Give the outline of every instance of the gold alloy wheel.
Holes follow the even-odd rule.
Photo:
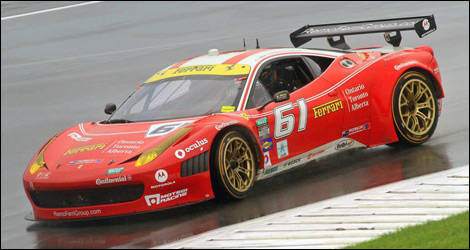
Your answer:
[[[223,163],[223,170],[226,177],[231,187],[238,192],[242,193],[247,191],[251,186],[253,182],[254,178],[254,173],[255,163],[254,159],[253,154],[249,145],[245,141],[238,137],[233,137],[228,140],[222,152],[221,159]]]
[[[415,135],[424,135],[430,130],[434,123],[436,106],[431,90],[425,82],[419,79],[414,78],[406,82],[400,92],[399,97],[399,111],[401,122],[409,131]]]

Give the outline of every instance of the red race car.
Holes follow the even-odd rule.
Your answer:
[[[25,191],[32,205],[34,214],[28,219],[39,220],[65,220],[104,217],[158,210],[207,200],[215,197],[223,199],[241,199],[247,196],[255,182],[321,157],[350,149],[388,144],[394,146],[418,145],[428,140],[436,128],[443,94],[438,66],[430,47],[400,48],[401,31],[414,30],[421,37],[437,29],[433,16],[416,17],[321,25],[308,25],[292,33],[291,38],[295,48],[271,48],[222,52],[212,48],[207,54],[188,59],[165,68],[140,85],[118,108],[113,104],[106,105],[104,113],[112,115],[107,120],[83,123],[69,128],[52,137],[34,156],[24,174],[23,180]],[[352,49],[345,43],[344,35],[385,32],[385,40],[394,47]],[[336,49],[304,49],[296,48],[316,37],[328,37],[328,43]]]

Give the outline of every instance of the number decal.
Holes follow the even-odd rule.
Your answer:
[[[299,121],[298,132],[302,131],[306,129],[307,119],[307,106],[305,100],[302,98],[297,100],[297,103],[299,107]]]
[[[174,122],[159,124],[155,124],[150,126],[145,137],[151,137],[164,135],[169,133],[173,131],[190,123],[195,122],[193,121],[180,121],[178,122]]]
[[[283,105],[279,106],[274,109],[275,122],[274,137],[275,139],[279,139],[287,136],[291,134],[294,129],[295,123],[295,118],[294,114],[283,115],[284,113],[294,108],[292,101]],[[299,107],[299,126],[297,131],[300,132],[306,129],[307,121],[307,106],[304,98],[296,100]]]
[[[282,138],[291,134],[294,128],[295,118],[296,117],[292,114],[287,115],[283,116],[283,113],[287,111],[291,110],[295,107],[294,106],[291,102],[283,105],[279,106],[274,109],[275,121],[275,126],[274,137],[277,139]],[[283,128],[282,128],[285,123],[287,127]]]

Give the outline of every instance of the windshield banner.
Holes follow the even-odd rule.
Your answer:
[[[247,75],[250,71],[250,65],[232,64],[227,64],[215,65],[211,64],[209,65],[200,65],[181,67],[173,69],[164,70],[157,73],[147,80],[145,83],[148,83],[156,81],[167,78],[174,77],[190,75]]]

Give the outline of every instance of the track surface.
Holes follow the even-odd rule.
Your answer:
[[[468,164],[469,160],[469,48],[469,2],[327,2],[109,2],[106,2],[1,21],[1,248],[66,248],[151,247],[224,226],[317,201],[395,181]],[[308,165],[269,180],[258,182],[249,198],[239,202],[219,203],[212,201],[160,212],[89,222],[57,224],[27,222],[22,218],[31,208],[22,186],[22,175],[33,154],[54,134],[79,122],[105,119],[103,109],[106,102],[120,103],[135,87],[161,68],[185,58],[205,53],[212,48],[223,50],[241,49],[243,36],[248,39],[247,48],[255,48],[254,38],[259,38],[262,47],[291,46],[287,34],[306,24],[337,22],[422,15],[435,14],[438,31],[420,40],[413,32],[405,32],[402,44],[411,47],[429,45],[434,49],[443,79],[446,98],[436,132],[429,142],[420,147],[404,150],[397,150],[384,146],[378,148],[346,153]],[[2,17],[77,3],[21,3],[2,2]],[[362,47],[385,43],[380,34],[348,37],[351,47]],[[326,41],[319,39],[309,43],[308,47],[327,47]]]

